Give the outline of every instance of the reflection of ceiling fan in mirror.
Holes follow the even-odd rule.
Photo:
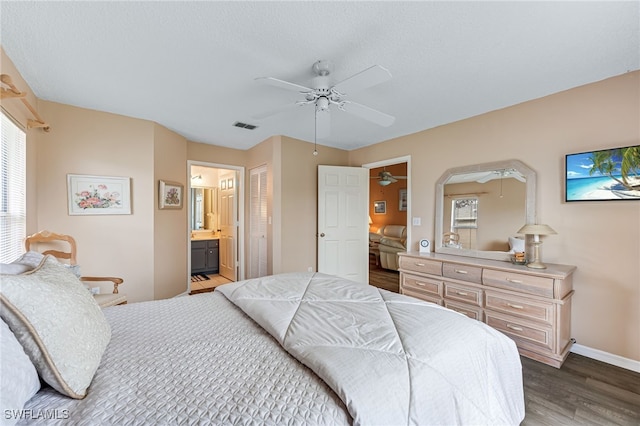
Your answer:
[[[476,180],[477,182],[481,183],[485,183],[491,180],[497,179],[508,178],[515,178],[521,182],[525,182],[525,178],[518,171],[514,169],[502,169],[500,170],[496,170],[486,173],[486,175]]]
[[[308,87],[271,77],[256,78],[257,81],[280,88],[299,92],[305,99],[283,105],[265,113],[253,116],[257,119],[265,118],[291,109],[295,107],[314,104],[315,108],[316,130],[316,137],[320,139],[328,137],[331,131],[330,118],[330,105],[334,106],[339,110],[358,116],[381,126],[388,127],[395,121],[395,117],[347,99],[353,93],[387,81],[392,78],[390,72],[386,69],[378,65],[372,66],[338,83],[332,85],[329,80],[333,67],[332,62],[321,60],[313,64],[312,69],[316,76],[313,81],[313,87]]]
[[[372,177],[370,178],[373,179],[378,179],[378,184],[381,186],[386,186],[392,183],[396,183],[399,179],[407,179],[407,177],[405,176],[396,176],[392,175],[389,171],[384,170],[380,172],[379,171],[378,176]]]

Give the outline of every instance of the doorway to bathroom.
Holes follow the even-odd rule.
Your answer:
[[[189,215],[189,236],[188,269],[190,274],[189,289],[190,294],[214,290],[218,285],[243,279],[243,211],[244,168],[213,163],[188,161],[189,177],[188,203]]]

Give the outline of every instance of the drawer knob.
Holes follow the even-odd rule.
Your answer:
[[[521,331],[519,332],[523,331],[523,328],[516,326],[510,325],[512,324],[508,324],[505,326],[510,329],[516,331]]]
[[[521,305],[517,305],[509,303],[507,303],[508,306],[515,309],[523,309],[525,308]]]
[[[426,265],[424,263],[416,262],[415,265],[418,266],[422,267]]]
[[[422,287],[426,286],[426,284],[418,281],[415,281],[415,284],[419,286],[423,286]]]
[[[463,292],[459,291],[456,290],[455,293],[461,296],[467,296],[468,294],[467,292]]]
[[[521,280],[509,278],[506,278],[506,281],[517,284],[521,284],[524,282]]]
[[[469,273],[465,270],[463,270],[455,269],[454,271],[459,274],[467,274]]]

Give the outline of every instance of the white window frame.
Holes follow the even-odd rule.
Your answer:
[[[0,263],[9,263],[17,259],[24,251],[23,245],[26,234],[26,134],[21,126],[14,121],[9,115],[2,111],[1,115],[0,136],[1,141],[0,160],[0,174],[1,178],[0,199]]]

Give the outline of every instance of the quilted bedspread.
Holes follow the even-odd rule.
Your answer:
[[[112,337],[84,400],[76,400],[64,396],[46,386],[26,404],[21,424],[102,425],[312,425],[320,424],[329,425],[351,424],[351,419],[345,407],[333,391],[309,369],[293,358],[267,333],[222,295],[216,292],[184,297],[105,308],[104,312],[111,326]]]
[[[521,365],[516,346],[510,339],[482,323],[438,306],[369,286],[318,273],[295,273],[272,276],[224,285],[217,289],[272,335],[292,355],[311,369],[329,385],[345,404],[356,425],[452,425],[457,424],[480,425],[517,425],[524,419],[524,404]]]

